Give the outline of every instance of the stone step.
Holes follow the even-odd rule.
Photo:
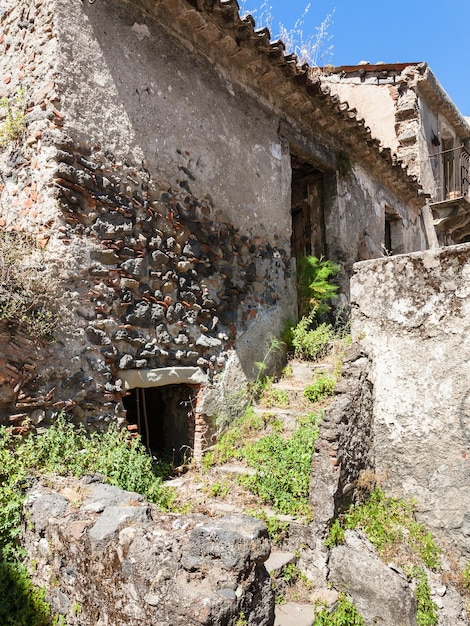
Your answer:
[[[287,409],[275,407],[267,408],[257,405],[254,408],[255,413],[261,417],[265,421],[267,415],[274,415],[278,419],[282,421],[286,430],[294,430],[297,426],[299,414],[300,416],[306,411],[295,409]]]
[[[306,604],[290,602],[275,606],[275,617],[274,626],[313,626],[315,620],[314,613],[314,609],[312,604]]]
[[[288,564],[296,562],[297,558],[293,552],[284,551],[272,550],[270,555],[266,562],[265,561],[265,566],[269,574],[278,574]]]
[[[213,469],[219,472],[226,474],[237,475],[247,475],[251,476],[256,474],[255,470],[246,466],[238,465],[224,464],[226,465],[217,466]]]

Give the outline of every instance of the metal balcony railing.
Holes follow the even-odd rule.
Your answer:
[[[437,196],[433,202],[440,202],[462,198],[465,198],[470,201],[470,155],[463,146],[447,150],[431,156],[431,159],[435,160],[434,165],[438,175],[438,183]]]

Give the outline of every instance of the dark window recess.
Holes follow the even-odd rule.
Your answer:
[[[174,466],[181,464],[183,460],[191,456],[194,443],[194,407],[196,393],[194,389],[184,384],[146,388],[136,388],[131,390],[130,394],[123,399],[124,406],[126,410],[128,423],[136,425],[144,445],[151,454],[169,461]]]
[[[385,214],[384,252],[388,255],[404,254],[403,231],[403,222],[400,216],[387,208]]]

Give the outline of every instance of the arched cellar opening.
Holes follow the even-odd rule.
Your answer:
[[[182,383],[143,388],[139,386],[129,390],[128,395],[123,398],[127,421],[131,429],[139,433],[142,439],[143,444],[152,455],[169,461],[173,467],[181,465],[184,461],[193,456],[195,447],[197,393],[199,389],[199,385],[190,385]]]

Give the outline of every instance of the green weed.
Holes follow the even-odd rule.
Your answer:
[[[263,509],[252,509],[246,511],[246,514],[257,519],[264,521],[268,530],[268,534],[272,542],[277,545],[287,538],[289,524],[280,520],[276,515],[268,515]]]
[[[0,124],[0,149],[5,147],[9,143],[18,139],[23,132],[25,123],[24,121],[25,113],[25,93],[24,89],[20,89],[17,94],[13,103],[6,97],[0,99],[0,117],[4,119]]]
[[[243,455],[243,448],[248,440],[252,438],[262,430],[264,425],[262,420],[255,412],[253,407],[249,406],[242,417],[234,420],[229,428],[221,437],[213,449],[206,453],[203,458],[202,465],[203,470],[207,470],[214,465],[227,463],[230,459],[240,459]]]
[[[300,316],[309,316],[312,311],[316,314],[322,314],[329,310],[328,302],[337,295],[338,287],[331,281],[340,269],[338,265],[321,257],[308,256],[297,259],[297,279],[298,295],[300,303]]]
[[[468,592],[470,592],[470,561],[469,561],[464,568],[461,573],[461,577],[462,579],[463,585],[467,591]]]
[[[423,568],[415,566],[410,570],[410,576],[415,579],[416,583],[415,591],[414,591],[417,602],[417,611],[416,618],[417,626],[435,626],[438,622],[438,607],[431,597],[431,590],[429,584],[427,575]]]
[[[324,374],[319,376],[315,381],[304,389],[304,397],[313,403],[321,400],[333,394],[336,384],[336,379],[328,375]]]
[[[342,523],[337,521],[332,525],[326,544],[333,545],[341,539],[340,529],[361,529],[381,555],[391,555],[398,564],[405,566],[414,559],[419,558],[429,569],[438,569],[440,565],[440,550],[436,545],[431,533],[427,531],[424,525],[415,520],[414,513],[416,506],[413,502],[387,497],[381,489],[375,487],[366,503],[354,505],[345,513]]]
[[[45,599],[44,591],[32,584],[28,571],[21,563],[24,553],[19,544],[24,493],[36,476],[54,474],[81,476],[91,473],[102,473],[110,483],[126,490],[138,492],[165,510],[171,505],[173,494],[161,485],[161,476],[166,474],[168,468],[158,465],[147,454],[139,439],[132,437],[126,432],[111,426],[106,432],[89,434],[81,427],[74,426],[61,415],[53,426],[40,435],[30,434],[21,439],[12,435],[11,429],[0,427],[0,619],[0,623],[16,626],[59,626],[65,623],[62,618],[54,617]]]
[[[45,599],[45,590],[32,584],[28,570],[20,563],[0,561],[0,623],[11,626],[65,626],[65,617],[53,615],[50,605]]]
[[[345,535],[345,530],[338,519],[335,519],[329,530],[328,536],[324,542],[324,545],[330,549],[337,545],[344,543]]]
[[[352,603],[345,594],[340,594],[336,607],[332,610],[324,606],[319,606],[315,612],[315,620],[312,626],[364,626],[364,620]]]
[[[293,514],[302,514],[308,512],[308,498],[311,466],[315,442],[318,434],[319,416],[311,414],[302,419],[290,438],[287,442],[279,433],[275,432],[269,434],[255,442],[247,445],[244,450],[244,456],[248,464],[256,471],[255,475],[240,478],[242,484],[282,513]]]
[[[302,318],[296,326],[292,330],[292,334],[291,343],[296,357],[308,360],[314,360],[323,356],[328,352],[329,344],[333,337],[333,327],[329,324],[323,323],[315,327],[315,313],[311,313],[307,316]]]

